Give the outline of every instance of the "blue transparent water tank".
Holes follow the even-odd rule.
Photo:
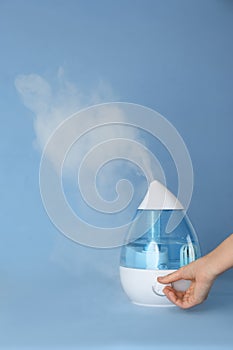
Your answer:
[[[197,236],[190,221],[184,211],[182,206],[175,196],[162,185],[155,180],[150,186],[147,195],[138,210],[129,231],[127,239],[129,243],[122,247],[120,263],[120,275],[123,288],[131,301],[137,304],[149,306],[167,306],[172,305],[164,295],[163,290],[164,286],[157,282],[157,277],[173,272],[181,267],[190,263],[200,257],[200,249]],[[189,285],[189,281],[181,281],[174,283],[173,287],[179,290],[187,289]],[[168,225],[172,213],[173,219],[177,224],[169,233]]]

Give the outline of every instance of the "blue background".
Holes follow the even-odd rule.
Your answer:
[[[1,161],[0,184],[1,225],[0,264],[0,348],[33,349],[104,347],[116,349],[173,348],[231,348],[233,340],[232,330],[233,318],[233,274],[230,270],[217,280],[208,299],[203,305],[186,311],[175,308],[163,309],[150,309],[137,307],[131,304],[121,289],[118,275],[119,249],[99,250],[80,246],[63,237],[50,222],[41,203],[38,181],[40,155],[32,146],[34,135],[31,113],[23,106],[14,85],[15,77],[19,74],[37,73],[48,78],[62,65],[71,80],[80,84],[84,91],[103,78],[110,83],[121,101],[138,103],[157,110],[175,126],[184,139],[189,150],[194,165],[195,185],[189,215],[198,233],[203,254],[208,252],[232,232],[233,184],[232,130],[233,92],[233,4],[231,0],[101,1],[10,1],[0,0],[0,119],[0,157]]]

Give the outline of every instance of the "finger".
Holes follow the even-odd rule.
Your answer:
[[[178,299],[183,299],[185,295],[185,292],[181,291],[177,291],[173,288],[169,286],[166,286],[163,290],[164,294],[165,294],[172,292]]]
[[[183,309],[186,309],[194,307],[196,304],[197,306],[197,303],[193,301],[190,300],[190,298],[186,299],[180,300],[177,300],[177,304],[176,305]]]
[[[193,299],[186,295],[186,293],[182,292],[178,292],[171,287],[165,287],[163,291],[167,298],[174,304],[179,307],[183,309],[187,309],[192,307],[196,305],[198,303],[195,303]]]
[[[165,291],[164,289],[164,293],[169,300],[174,304],[177,305],[178,297],[177,297],[175,292],[171,290],[168,290],[167,287]]]
[[[194,303],[190,303],[189,300],[184,299],[186,298],[179,298],[176,293],[170,290],[165,293],[167,298],[174,304],[179,307],[183,309],[187,309],[192,307],[196,304]]]
[[[174,272],[165,276],[161,276],[157,278],[158,282],[164,284],[171,283],[177,281],[182,278],[181,273],[181,272],[182,271],[178,270]]]

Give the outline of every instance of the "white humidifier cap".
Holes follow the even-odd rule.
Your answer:
[[[182,205],[176,197],[162,184],[159,181],[155,180],[150,183],[150,184],[149,188],[145,197],[138,208],[138,209],[145,210],[182,210],[184,209]]]

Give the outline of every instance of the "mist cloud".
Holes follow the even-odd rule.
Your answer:
[[[115,100],[117,98],[113,94],[111,87],[106,82],[102,81],[99,82],[95,89],[84,94],[76,85],[68,80],[65,76],[64,70],[61,66],[58,71],[53,85],[44,78],[38,74],[18,75],[15,80],[15,86],[24,104],[34,115],[33,123],[36,137],[35,146],[42,151],[49,137],[59,124],[74,113],[82,109],[91,105]]]
[[[15,80],[15,86],[24,104],[33,114],[33,124],[36,138],[34,144],[37,149],[42,151],[53,132],[60,124],[73,114],[89,106],[106,102],[111,102],[117,99],[110,85],[103,81],[99,82],[95,89],[91,90],[87,93],[83,93],[83,89],[78,88],[75,84],[66,79],[63,68],[61,66],[57,73],[56,78],[53,84],[38,74],[18,75]],[[128,117],[124,115],[119,108],[113,107],[108,107],[108,109],[100,115],[92,114],[92,111],[86,113],[89,120],[93,119],[100,124],[105,124],[105,126],[87,134],[76,144],[74,144],[65,161],[63,170],[65,175],[70,176],[73,171],[82,161],[88,151],[100,143],[110,139],[115,140],[115,139],[124,138],[137,141],[144,145],[145,142],[137,128],[133,129],[125,126]],[[151,161],[146,150],[141,149],[139,153],[135,155],[135,149],[133,145],[127,148],[127,152],[129,159],[135,159],[135,156],[143,163],[143,167],[152,180]],[[119,126],[107,126],[110,112],[112,117],[114,115],[125,125]],[[108,170],[106,177],[103,181],[107,187],[109,180],[119,166],[115,163]],[[59,146],[48,155],[53,163],[55,167],[60,153]],[[87,166],[87,171],[94,173],[96,169],[97,160],[94,158],[89,158],[89,163],[85,165]],[[110,157],[115,151],[116,145],[115,143],[104,149],[105,157]],[[117,147],[119,154],[124,153],[125,144],[118,142]],[[70,138],[69,131],[65,136],[64,142]],[[131,164],[127,164],[130,170]],[[83,119],[80,124],[85,122]]]

